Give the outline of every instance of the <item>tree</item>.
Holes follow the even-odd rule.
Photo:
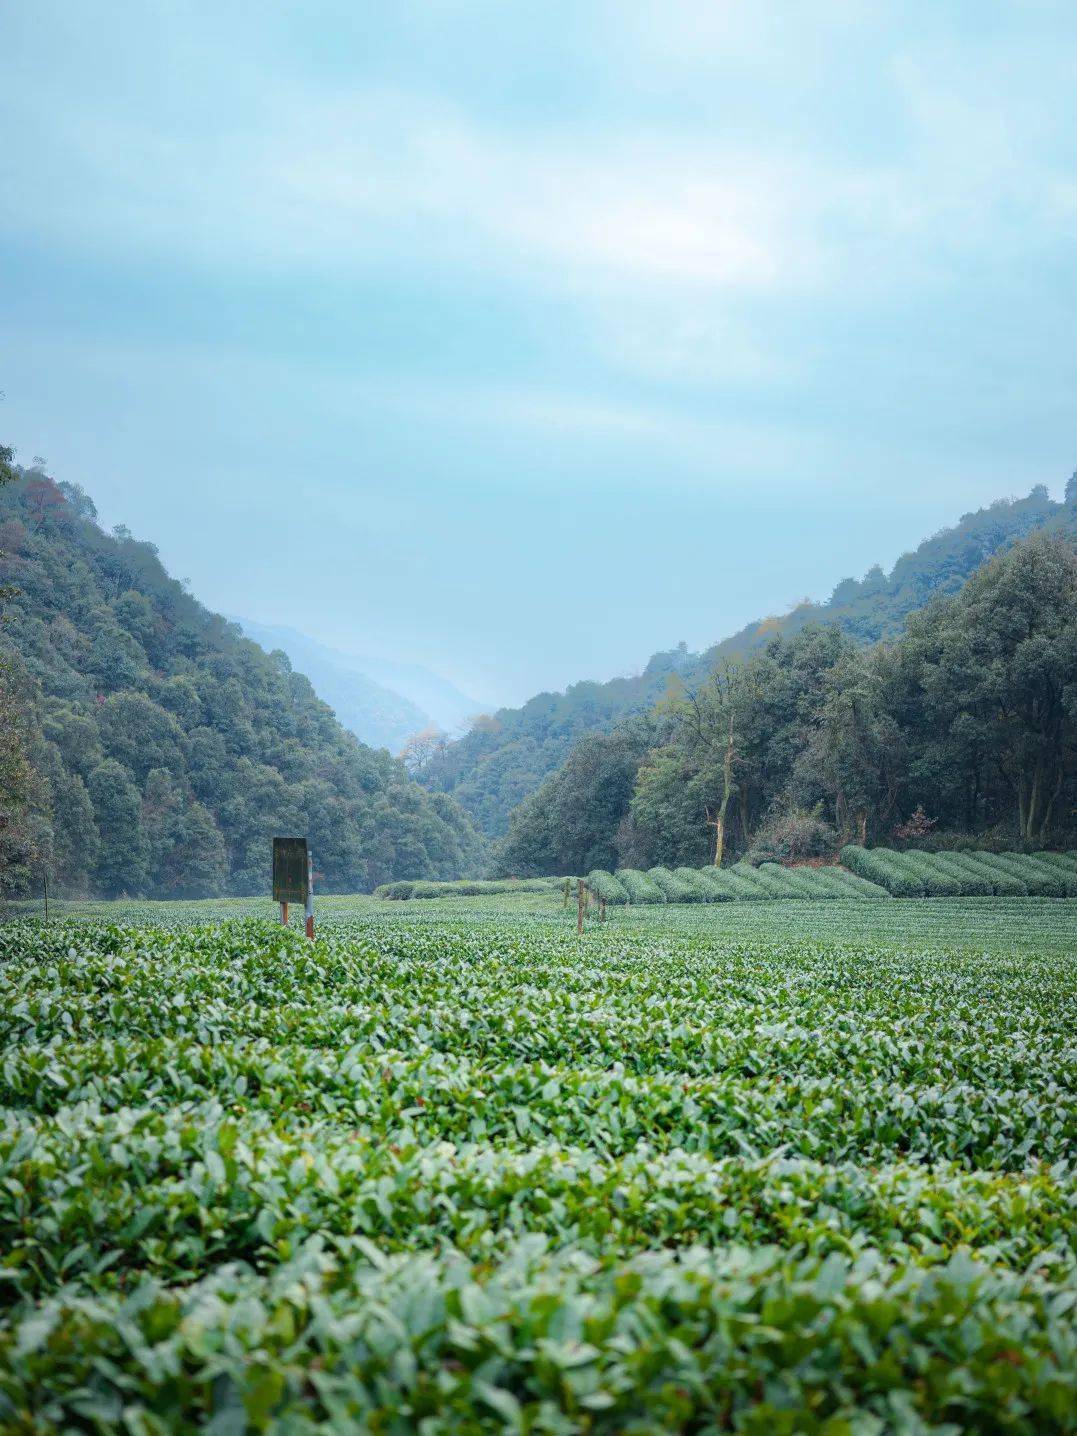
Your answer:
[[[1009,793],[1022,841],[1043,843],[1059,810],[1059,799],[1077,768],[1077,555],[1066,540],[1036,534],[984,565],[956,597],[932,606],[910,623],[909,652],[927,730],[946,735],[957,733],[962,745],[977,744]]]
[[[33,472],[27,481],[25,491],[25,505],[31,519],[32,532],[37,533],[51,520],[55,520],[64,514],[67,508],[67,501],[63,493],[53,480],[46,475]]]
[[[33,741],[25,704],[15,686],[10,662],[0,666],[0,893],[14,895],[25,889],[30,869],[40,860],[44,831],[34,815],[48,806],[41,778],[31,764],[29,755]]]
[[[497,874],[525,876],[540,874],[583,874],[597,867],[612,868],[618,863],[618,833],[628,812],[638,767],[654,736],[653,722],[643,717],[625,723],[612,734],[588,734],[573,748],[564,767],[521,804],[513,814],[509,830],[496,855],[493,868]]]
[[[98,722],[103,746],[108,757],[116,759],[140,781],[145,780],[153,768],[181,774],[186,768],[186,743],[182,731],[174,718],[145,694],[141,692],[124,691],[113,695],[100,707]]]
[[[856,650],[845,651],[827,676],[823,700],[807,734],[807,739],[793,766],[790,788],[794,797],[809,808],[821,798],[827,802],[842,841],[867,842],[869,828],[885,828],[893,815],[905,770],[901,737],[887,706],[887,695],[876,665]]]
[[[445,733],[436,726],[431,725],[409,738],[399,756],[407,772],[413,777],[422,773],[439,753],[443,751],[448,741]]]
[[[149,851],[141,820],[141,800],[138,790],[121,764],[109,757],[90,773],[87,786],[93,806],[95,822],[101,837],[101,847],[94,875],[96,889],[104,896],[139,895],[147,886]]]
[[[92,875],[100,854],[100,838],[94,818],[93,806],[87,787],[77,772],[70,771],[64,764],[60,750],[54,744],[45,743],[42,770],[48,780],[51,814],[52,839],[49,866],[50,885],[54,884],[57,891],[73,897],[84,896],[89,890]]]

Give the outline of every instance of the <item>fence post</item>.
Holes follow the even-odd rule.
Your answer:
[[[577,931],[578,935],[583,934],[584,924],[585,899],[587,891],[583,879],[578,879],[577,904],[578,908],[577,919]]]

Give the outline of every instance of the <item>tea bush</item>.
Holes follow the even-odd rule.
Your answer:
[[[618,905],[579,936],[554,887],[545,907],[480,891],[453,904],[334,899],[319,903],[317,941],[253,915],[270,904],[132,904],[58,922],[0,924],[0,1429],[7,1431],[623,1431],[868,1432],[1072,1430],[1077,1312],[1074,917],[1070,903],[1031,898],[874,899],[844,870],[799,868],[758,875],[799,889],[797,900]],[[646,876],[715,895],[748,874],[688,870]]]
[[[648,875],[657,885],[663,893],[667,902],[691,902],[699,900],[695,890],[668,869],[659,866],[650,869]]]
[[[627,904],[630,900],[628,892],[619,880],[612,874],[603,870],[592,870],[587,879],[587,885],[595,896],[608,904],[615,905]]]
[[[646,873],[632,869],[618,869],[615,875],[627,894],[631,903],[664,903],[667,899],[662,886]]]

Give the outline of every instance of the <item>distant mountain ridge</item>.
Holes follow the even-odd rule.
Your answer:
[[[387,747],[394,755],[400,752],[407,740],[424,729],[435,727],[449,733],[458,730],[481,710],[481,706],[439,675],[421,665],[366,657],[334,648],[288,626],[264,624],[246,617],[232,617],[246,635],[268,650],[282,650],[296,669],[309,678],[321,698],[331,705],[342,725],[372,747]]]
[[[1071,479],[1063,502],[1053,502],[1045,486],[1038,485],[1024,498],[1004,499],[962,517],[954,527],[943,529],[897,560],[889,575],[876,564],[860,579],[842,579],[825,603],[803,602],[787,614],[762,619],[696,655],[683,646],[653,655],[640,675],[603,682],[579,682],[562,693],[540,693],[518,709],[502,709],[478,723],[462,739],[448,745],[420,774],[424,785],[453,795],[490,837],[505,833],[510,812],[565,760],[575,740],[587,732],[607,732],[623,719],[653,706],[676,677],[690,686],[702,680],[721,660],[746,656],[762,648],[776,635],[792,635],[812,623],[834,623],[860,643],[872,643],[900,635],[906,618],[937,594],[954,594],[986,559],[1035,530],[1077,535],[1077,477]]]

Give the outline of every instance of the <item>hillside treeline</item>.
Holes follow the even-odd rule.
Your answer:
[[[692,688],[681,685],[645,715],[636,716],[609,734],[590,734],[575,745],[564,766],[517,808],[494,865],[498,873],[525,876],[602,869],[694,866],[712,861],[720,841],[727,859],[746,853],[755,858],[824,856],[845,842],[932,841],[940,845],[969,836],[1010,846],[1074,845],[1077,798],[1077,556],[1071,538],[1037,533],[984,564],[955,596],[937,599],[909,618],[902,640],[863,648],[835,625],[815,625],[772,639],[763,651],[739,663],[720,663],[707,680]]]
[[[0,881],[8,894],[40,890],[42,873],[63,893],[179,897],[268,891],[270,840],[274,834],[309,834],[322,887],[340,891],[366,890],[400,877],[452,878],[475,873],[482,864],[483,841],[452,798],[420,789],[388,753],[367,748],[344,729],[280,651],[268,654],[222,618],[206,610],[165,571],[152,544],[137,541],[122,527],[107,535],[98,525],[92,502],[76,487],[12,465],[10,450],[0,450],[0,563],[5,590],[0,655]]]
[[[563,763],[585,733],[605,733],[635,714],[646,713],[662,696],[672,675],[694,689],[721,663],[762,652],[775,636],[789,638],[819,623],[833,624],[858,644],[867,645],[901,636],[907,616],[939,596],[953,596],[987,559],[1034,531],[1077,538],[1077,498],[1072,483],[1065,502],[1054,502],[1041,484],[1023,498],[1000,500],[932,536],[897,561],[889,575],[875,565],[860,579],[842,579],[825,603],[802,602],[789,613],[755,622],[700,654],[689,653],[685,646],[654,655],[641,674],[604,683],[579,682],[562,693],[540,693],[519,709],[504,709],[477,722],[464,737],[443,747],[424,768],[419,780],[434,790],[452,793],[487,835],[501,836],[507,831],[511,812]]]

